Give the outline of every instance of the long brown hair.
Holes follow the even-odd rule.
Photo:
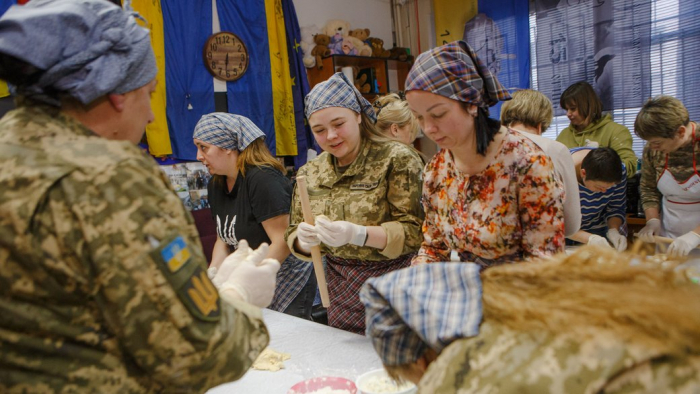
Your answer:
[[[242,151],[239,152],[237,162],[237,166],[241,175],[245,177],[245,171],[247,166],[256,166],[254,167],[266,166],[274,168],[278,170],[283,174],[285,173],[285,167],[272,155],[264,142],[264,139],[258,138],[250,144]]]

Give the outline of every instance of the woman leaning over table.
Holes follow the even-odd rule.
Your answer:
[[[419,55],[406,80],[406,97],[425,134],[442,148],[426,166],[423,193],[423,201],[426,217],[423,227],[424,241],[412,264],[449,261],[450,250],[455,250],[463,261],[473,261],[484,267],[507,262],[514,262],[535,256],[551,255],[564,249],[564,233],[562,188],[555,176],[551,159],[530,139],[504,127],[489,117],[488,107],[511,97],[465,42],[457,41],[433,49]]]
[[[330,301],[328,312],[329,325],[357,333],[365,333],[364,308],[359,299],[359,290],[365,280],[408,265],[418,249],[421,239],[420,226],[423,219],[420,198],[422,163],[418,154],[408,146],[388,139],[375,128],[376,117],[372,106],[340,72],[316,86],[305,99],[305,111],[315,139],[325,152],[299,169],[298,176],[306,176],[311,208],[316,219],[315,227],[304,223],[298,191],[293,193],[290,225],[286,233],[288,245],[294,254],[303,259],[310,260],[310,246],[320,245],[327,262],[326,271]]]

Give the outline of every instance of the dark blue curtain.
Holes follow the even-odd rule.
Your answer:
[[[677,83],[678,91],[677,98],[681,100],[689,111],[691,120],[696,120],[700,119],[700,96],[697,91],[700,84],[700,1],[694,0],[680,0],[679,5],[679,48],[678,52],[680,57],[677,78]]]
[[[196,160],[196,148],[192,141],[194,127],[202,115],[214,112],[214,93],[212,76],[204,67],[202,53],[206,40],[212,33],[212,9],[210,0],[190,0],[186,1],[162,1],[165,44],[167,93],[167,111],[168,125],[174,158],[188,160]]]
[[[496,76],[501,84],[512,92],[518,89],[526,89],[530,87],[530,70],[529,7],[527,1],[517,0],[478,0],[478,15],[466,23],[463,39],[469,43]],[[490,109],[491,116],[499,119],[501,102]]]
[[[314,147],[315,141],[305,120],[304,109],[304,97],[309,93],[310,89],[305,68],[303,64],[303,53],[300,46],[301,41],[300,30],[294,6],[292,0],[282,0],[282,4],[284,17],[290,66],[290,71],[293,83],[292,89],[294,102],[297,144],[298,154],[295,158],[295,168],[298,168],[306,163],[307,159],[307,150]]]
[[[267,30],[267,21],[264,0],[228,1],[217,1],[217,7],[221,30],[231,32],[237,35],[245,44],[249,54],[249,63],[248,68],[243,77],[235,81],[227,83],[228,112],[248,117],[266,134],[266,143],[272,154],[276,155],[276,141],[274,123],[273,98],[270,73],[271,71]]]

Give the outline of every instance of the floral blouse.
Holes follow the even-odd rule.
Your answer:
[[[563,188],[555,176],[551,159],[531,140],[508,129],[495,161],[479,174],[466,176],[457,169],[449,150],[443,148],[427,165],[424,172],[423,199],[425,220],[422,228],[424,239],[418,254],[413,260],[413,264],[449,261],[451,248],[457,251],[462,261],[472,261],[485,266],[554,254],[564,250]]]

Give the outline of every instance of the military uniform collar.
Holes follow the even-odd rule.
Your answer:
[[[333,155],[329,154],[326,163],[329,176],[321,181],[320,185],[325,187],[332,188],[337,181],[346,176],[351,177],[356,175],[364,169],[366,161],[372,146],[374,145],[373,142],[366,138],[362,138],[361,146],[358,155],[343,174],[338,174],[336,167],[337,163],[337,159]]]

